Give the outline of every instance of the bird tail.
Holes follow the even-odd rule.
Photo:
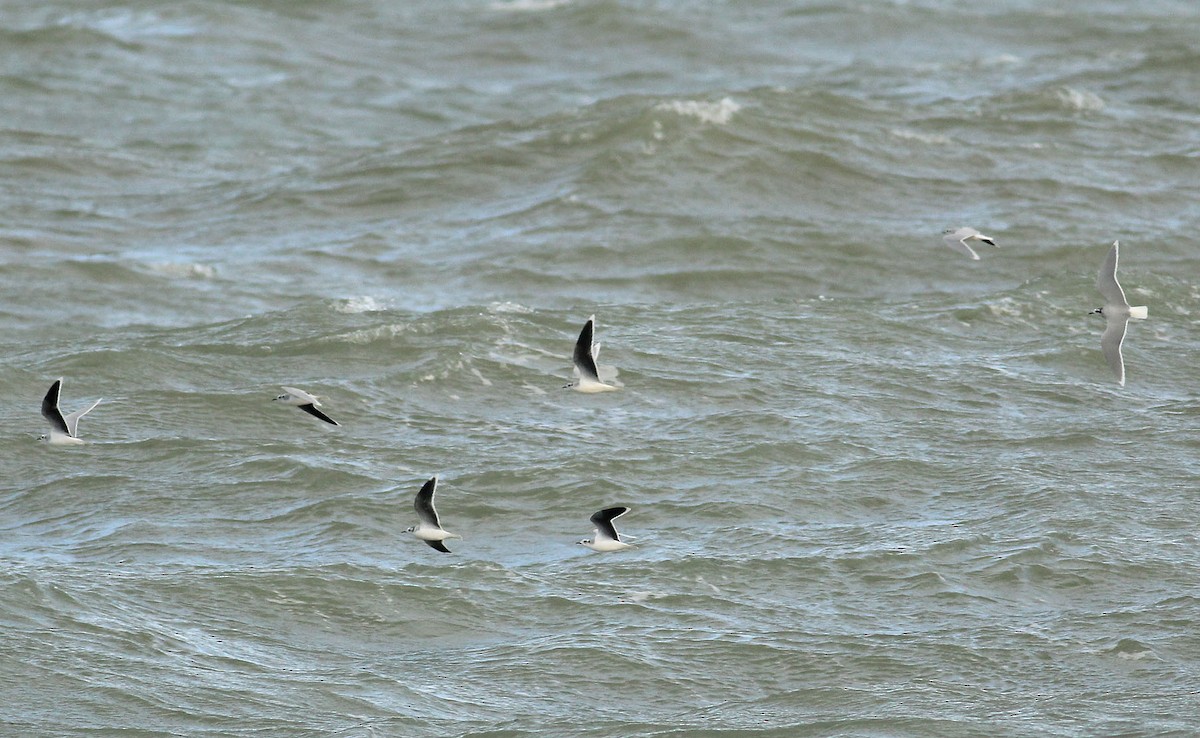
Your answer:
[[[1148,316],[1148,310],[1146,306],[1130,307],[1130,317],[1136,319],[1146,319]]]

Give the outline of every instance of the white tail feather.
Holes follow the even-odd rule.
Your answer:
[[[1130,307],[1130,317],[1134,319],[1146,319],[1148,316],[1148,310],[1146,306],[1138,306],[1134,307]]]

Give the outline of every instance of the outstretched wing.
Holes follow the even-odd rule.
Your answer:
[[[1106,360],[1122,387],[1125,383],[1125,374],[1122,351],[1122,346],[1129,320],[1125,318],[1109,318],[1104,332],[1101,338],[1101,347]]]
[[[591,516],[589,520],[595,527],[595,532],[597,537],[605,537],[619,542],[620,538],[613,522],[615,519],[629,512],[631,508],[624,506],[617,506],[598,511]]]
[[[431,547],[441,552],[448,553],[452,552],[446,547],[442,541],[437,541],[427,540],[426,543]]]
[[[53,383],[44,397],[41,408],[41,414],[51,425],[53,430],[66,435],[73,435],[61,413],[58,406],[62,382],[60,378]]]
[[[573,356],[573,362],[581,377],[600,382],[593,349],[594,333],[594,316],[591,316],[583,327],[575,346]]]
[[[424,525],[434,528],[441,528],[438,514],[435,508],[433,499],[438,479],[435,475],[423,485],[416,495],[414,501],[414,507],[419,519]]]
[[[315,407],[315,405],[310,403],[310,404],[301,405],[297,406],[302,410],[330,424],[337,426],[340,424]]]
[[[970,246],[966,244],[965,239],[972,234],[961,229],[942,236],[944,243],[951,248],[965,255],[974,260],[979,260],[979,256]]]
[[[71,437],[77,437],[77,427],[80,418],[88,413],[100,403],[102,399],[98,399],[85,409],[79,410],[63,416],[63,420]]]
[[[1116,278],[1116,273],[1118,265],[1119,249],[1119,242],[1115,241],[1105,259],[1097,274],[1096,287],[1105,299],[1106,304],[1128,306],[1125,295]]]

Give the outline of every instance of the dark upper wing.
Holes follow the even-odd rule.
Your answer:
[[[71,434],[63,417],[58,407],[62,381],[61,377],[53,383],[42,401],[41,413],[45,419],[49,421],[54,430],[69,436]]]
[[[442,541],[425,541],[429,546],[441,552],[448,553],[452,552],[446,547]]]
[[[335,425],[341,425],[333,420],[310,403],[308,404],[297,406],[302,410],[328,423]]]
[[[585,323],[574,348],[573,359],[574,364],[583,376],[599,381],[598,372],[592,351],[594,336],[594,315]]]

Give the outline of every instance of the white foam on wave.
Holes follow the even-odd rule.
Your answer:
[[[330,343],[346,343],[358,345],[366,345],[382,340],[389,340],[406,333],[410,332],[409,326],[402,324],[390,324],[367,329],[357,330],[335,336],[320,339],[321,342]]]
[[[1020,319],[1024,317],[1023,303],[1009,296],[1004,296],[986,303],[984,307],[991,316],[997,318],[1011,318]]]
[[[570,4],[571,0],[509,0],[505,2],[494,2],[489,5],[489,9],[494,11],[511,12],[535,12],[549,10]]]
[[[122,8],[91,11],[83,11],[64,16],[57,22],[60,26],[91,29],[108,35],[125,42],[135,42],[142,38],[155,37],[177,38],[194,36],[199,33],[198,25],[187,19],[177,17],[169,18],[153,11],[137,11]]]
[[[893,128],[889,130],[889,134],[901,139],[917,141],[917,142],[932,145],[945,145],[951,143],[951,138],[940,134],[928,134],[906,129]]]
[[[143,262],[142,267],[154,274],[170,278],[213,279],[216,275],[216,268],[209,265],[197,263],[163,262]]]
[[[347,314],[355,314],[371,312],[377,312],[385,310],[386,306],[374,298],[369,296],[355,296],[338,302],[334,307],[337,312]]]
[[[425,383],[443,381],[451,378],[452,374],[457,374],[468,369],[466,360],[462,359],[458,359],[436,371],[428,372],[420,377],[417,381],[421,383]],[[478,378],[483,379],[481,373]]]
[[[730,98],[726,97],[717,102],[688,100],[678,100],[661,103],[655,106],[655,110],[668,111],[682,116],[693,117],[706,124],[724,125],[730,122],[734,114],[741,110],[741,106]]]
[[[942,61],[918,62],[914,63],[913,70],[923,74],[936,74],[960,71],[967,71],[1024,64],[1025,60],[1021,57],[1008,53],[1002,53],[983,57],[961,57]]]
[[[281,72],[275,72],[266,74],[254,75],[226,76],[225,81],[230,85],[239,89],[254,89],[272,87],[288,82],[292,79],[292,75]]]
[[[535,311],[533,309],[514,302],[496,302],[488,306],[488,311],[493,314],[531,314]]]
[[[1065,106],[1075,111],[1086,112],[1098,111],[1105,107],[1105,103],[1099,95],[1085,90],[1079,90],[1069,87],[1061,87],[1054,91],[1055,97]]]
[[[479,379],[483,386],[491,387],[494,384],[482,374],[477,368],[471,367],[470,372]]]

